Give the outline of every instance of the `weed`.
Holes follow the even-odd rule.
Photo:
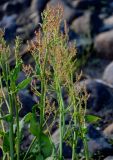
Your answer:
[[[79,93],[81,92],[77,90],[75,86],[77,82],[73,81],[74,77],[73,77],[76,67],[76,61],[75,57],[76,53],[76,49],[74,45],[68,42],[68,30],[66,26],[66,22],[64,22],[65,33],[60,33],[59,30],[63,14],[63,10],[61,6],[57,5],[56,9],[48,6],[46,11],[43,12],[42,18],[43,22],[40,28],[36,33],[36,40],[28,43],[28,50],[32,55],[34,59],[35,65],[35,70],[29,65],[25,66],[22,60],[19,56],[20,44],[19,38],[16,39],[15,46],[15,59],[16,61],[15,66],[11,71],[8,59],[10,55],[10,48],[6,44],[4,40],[2,32],[1,31],[0,38],[0,64],[2,71],[0,79],[1,93],[1,118],[0,116],[2,130],[0,131],[0,135],[2,142],[3,159],[12,160],[16,159],[19,160],[33,160],[43,160],[49,158],[61,160],[63,159],[63,143],[67,141],[67,144],[71,146],[72,150],[72,160],[78,160],[79,156],[76,151],[79,138],[83,140],[84,147],[84,151],[85,159],[88,160],[89,158],[86,135],[85,115],[86,109],[87,93],[85,92],[84,96]],[[40,98],[36,105],[34,105],[31,112],[27,114],[20,120],[19,113],[21,109],[21,104],[19,101],[18,92],[26,87],[26,86],[31,83],[31,89],[34,95]],[[23,142],[22,136],[22,131],[25,124],[28,124],[28,132],[34,136],[30,145],[23,154],[20,148]],[[59,145],[57,148],[52,141],[52,128],[57,118],[59,120],[58,125],[59,130],[60,134],[59,139]],[[16,83],[18,75],[21,70],[25,72],[27,78],[21,82],[17,86]],[[65,88],[68,96],[67,104],[65,104],[62,92],[63,88]],[[5,114],[2,110],[2,103],[5,101],[8,110],[8,114]],[[57,103],[50,101],[50,97],[54,92],[56,95],[56,99]],[[41,83],[40,90],[37,90],[36,82],[38,81]],[[70,115],[69,123],[70,124],[66,125],[66,115]],[[3,82],[5,82],[8,98],[4,92]],[[8,128],[5,127],[5,123],[7,123]],[[84,103],[84,109],[82,106]],[[16,126],[16,129],[13,127]],[[79,79],[79,75],[77,78]]]

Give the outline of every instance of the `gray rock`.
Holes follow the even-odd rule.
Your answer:
[[[105,160],[113,160],[113,156],[109,156],[104,159]]]
[[[104,18],[103,18],[104,14],[99,15],[101,16],[101,19],[104,19],[103,22],[103,26],[101,28],[101,32],[109,31],[109,30],[113,29],[113,16],[107,17],[106,19],[106,14]]]
[[[85,10],[92,9],[93,6],[93,10],[100,11],[100,10],[103,6],[107,4],[107,1],[106,3],[102,3],[102,0],[96,1],[98,0],[81,0],[77,1],[75,0],[69,1],[71,0],[63,0],[66,1],[66,2],[69,6],[73,8]]]
[[[112,58],[113,60],[113,30],[108,31],[103,33],[100,33],[100,34],[96,36],[94,43],[94,48],[96,52],[98,57],[106,58],[111,60]]]
[[[103,74],[103,80],[110,85],[113,86],[113,62],[111,62],[105,69],[104,73]]]
[[[77,18],[83,14],[83,11],[79,10],[75,10],[74,8],[70,8],[69,6],[65,1],[61,0],[60,2],[59,0],[59,4],[63,7],[64,11],[63,15],[63,19],[66,20],[67,24],[70,25],[71,24],[73,20]],[[58,1],[56,0],[51,0],[48,4],[48,5],[53,6],[57,5],[58,3]]]
[[[85,87],[87,91],[87,92],[89,95],[89,97],[87,101],[87,108],[91,110],[91,111],[95,111],[97,112],[104,109],[104,108],[108,108],[107,109],[111,107],[112,107],[112,103],[113,103],[112,99],[113,89],[108,86],[109,85],[104,84],[104,82],[97,80],[84,80],[86,81],[82,81],[77,85],[79,90],[80,88]]]
[[[32,111],[32,107],[37,103],[33,100],[32,94],[31,96],[27,90],[21,90],[23,91],[19,91],[18,95],[19,97],[20,103],[21,101],[22,108],[19,113],[20,117],[22,117],[27,114],[27,113]]]
[[[89,11],[86,11],[84,15],[79,17],[80,18],[75,19],[73,23],[72,22],[72,27],[75,31],[76,33],[87,36],[88,37],[89,37],[99,32],[99,30],[102,25],[102,23],[97,14],[93,13]],[[98,26],[97,24],[98,22]]]
[[[103,133],[107,138],[112,139],[113,139],[113,123],[109,125],[104,129]]]
[[[87,128],[87,136],[86,134],[88,141],[88,149],[91,155],[97,159],[100,157],[100,154],[98,154],[99,152],[102,153],[103,157],[105,157],[109,155],[109,152],[111,155],[112,147],[109,143],[108,143],[106,139],[103,135],[101,131],[99,131],[96,129],[91,125],[90,124]],[[64,158],[71,158],[72,154],[72,148],[64,143],[63,144],[63,152]],[[56,147],[59,145],[59,138],[60,136],[59,129],[58,129],[53,133],[52,138],[52,139]],[[83,143],[81,139],[79,139],[78,142],[77,148],[77,152],[80,153],[82,151],[83,147]]]

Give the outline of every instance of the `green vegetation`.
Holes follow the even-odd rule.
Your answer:
[[[80,77],[81,76],[77,76],[76,82],[73,81],[74,77],[73,76],[76,69],[76,61],[75,57],[76,53],[76,49],[74,45],[68,43],[68,40],[66,23],[64,22],[65,29],[65,33],[63,34],[59,32],[59,27],[61,22],[63,10],[59,5],[55,8],[51,8],[47,7],[47,10],[42,14],[43,22],[41,25],[41,29],[36,33],[36,40],[29,42],[28,47],[29,52],[32,54],[35,64],[35,68],[32,68],[30,65],[26,66],[19,55],[21,45],[19,37],[16,39],[14,52],[15,54],[15,67],[11,70],[9,63],[10,52],[11,52],[9,47],[4,40],[2,31],[0,34],[0,66],[2,70],[0,78],[1,95],[0,98],[1,103],[0,112],[0,121],[1,125],[0,136],[0,143],[3,153],[3,160],[44,160],[51,157],[52,160],[63,160],[63,141],[72,148],[72,160],[79,160],[79,155],[76,151],[78,139],[81,138],[83,142],[84,146],[84,156],[86,160],[88,160],[89,156],[87,144],[86,133],[87,131],[85,123],[86,101],[88,96],[84,88],[84,95],[81,95],[79,90],[75,87]],[[18,96],[18,92],[28,86],[28,84],[31,84],[31,88],[34,94],[40,98],[39,102],[32,108],[32,112],[28,113],[22,118],[18,117],[22,106]],[[29,134],[33,135],[32,141],[27,150],[22,151],[21,147],[23,143],[23,128],[27,125],[28,130]],[[52,135],[52,128],[54,124],[56,119],[59,120],[57,128],[59,129],[59,142],[57,147],[53,142]],[[26,74],[26,79],[17,85],[16,82],[18,78],[19,73],[22,69]],[[59,105],[55,105],[55,103],[50,102],[49,96],[46,94],[52,94],[55,93],[58,104]],[[68,102],[66,105],[63,99],[62,89],[65,88],[68,95]],[[36,80],[41,81],[41,90],[37,91]],[[3,110],[3,105],[4,101],[7,107],[7,113]],[[70,124],[66,125],[65,120],[68,114],[69,118],[69,123]],[[94,121],[95,117],[90,116],[86,118],[90,121],[92,117]],[[4,82],[6,87],[3,87]],[[83,109],[82,104],[85,104]]]

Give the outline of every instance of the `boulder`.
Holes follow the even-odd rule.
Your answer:
[[[97,154],[100,152],[103,156],[104,157],[108,156],[109,154],[112,155],[112,150],[113,152],[111,144],[108,143],[106,139],[103,135],[101,131],[98,130],[91,125],[90,124],[87,128],[87,136],[86,134],[88,141],[88,149],[91,155],[96,159],[98,159],[100,156],[100,154]],[[71,158],[72,154],[72,148],[69,146],[65,144],[67,143],[63,143],[63,154],[64,158]],[[57,149],[59,144],[59,140],[60,134],[59,129],[58,129],[53,133],[52,138],[52,139],[56,147]],[[83,143],[81,139],[79,139],[78,142],[76,151],[78,152],[76,153],[80,153],[82,151],[83,147]]]
[[[107,83],[113,87],[113,62],[111,62],[105,69],[103,75],[103,80]]]
[[[113,139],[113,123],[109,125],[104,129],[103,133],[107,138],[112,139]]]
[[[113,58],[113,30],[112,30],[105,32],[101,33],[98,35],[96,37],[94,41],[94,48],[96,52],[96,54],[98,57],[105,58],[112,60]]]
[[[88,12],[85,12],[83,16],[81,16],[73,21],[72,26],[72,27],[75,31],[76,33],[89,37],[94,35],[99,32],[100,27],[102,26],[102,22],[96,13],[94,12],[86,11]]]
[[[113,160],[113,156],[109,156],[104,159],[105,160]]]
[[[100,10],[103,6],[107,4],[106,2],[104,3],[102,3],[102,0],[97,1],[99,0],[77,0],[79,1],[75,0],[71,0],[73,1],[67,0],[63,0],[72,8],[73,8],[85,10],[91,9],[93,7],[94,10],[99,11],[100,11]]]
[[[112,101],[113,103],[112,99],[113,89],[108,86],[109,85],[104,84],[104,82],[99,80],[84,80],[82,81],[77,85],[79,90],[81,90],[79,89],[85,87],[87,92],[89,95],[87,102],[87,108],[92,111],[97,112],[103,110],[104,108],[108,108],[107,109],[111,107],[112,105]]]

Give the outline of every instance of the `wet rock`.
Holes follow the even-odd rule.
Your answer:
[[[100,34],[96,36],[94,43],[94,48],[96,52],[96,55],[99,57],[110,59],[110,60],[113,59],[113,30],[111,30],[106,32],[100,33]]]
[[[75,31],[76,33],[87,36],[88,38],[88,36],[92,36],[97,33],[98,33],[100,28],[102,25],[102,23],[97,14],[93,13],[89,11],[86,11],[84,15],[79,17],[80,18],[75,19],[73,23],[72,22],[72,27]]]
[[[110,85],[113,86],[113,62],[111,62],[105,69],[104,73],[103,74],[103,80]]]

